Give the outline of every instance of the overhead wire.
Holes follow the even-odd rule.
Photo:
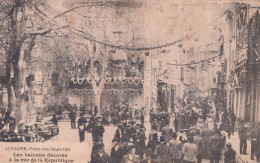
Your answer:
[[[97,43],[102,45],[111,47],[117,49],[123,49],[133,51],[146,51],[160,49],[175,45],[175,44],[183,41],[187,39],[185,37],[181,39],[176,40],[169,43],[162,44],[157,46],[147,47],[139,47],[141,48],[133,47],[128,47],[115,45],[104,42],[101,41],[90,37],[93,37],[91,36],[86,36],[90,34],[78,29],[73,29],[76,31],[85,35],[79,35],[83,38],[89,41]],[[220,17],[219,17],[215,19],[207,25],[202,28],[196,32],[195,32],[189,36],[192,36],[206,29],[204,28],[207,27],[208,27],[215,23],[216,20],[218,20],[224,16],[226,14],[221,14]]]
[[[223,53],[220,53],[219,55],[212,57],[208,59],[199,61],[200,62],[195,62],[183,64],[176,64],[168,63],[168,65],[179,66],[188,66],[195,65],[210,61],[223,55]]]
[[[135,47],[131,47],[115,45],[100,41],[93,38],[93,36],[88,36],[89,34],[81,30],[75,29],[74,30],[82,34],[78,35],[91,42],[97,43],[102,45],[117,49],[133,51],[146,51],[159,49],[164,48],[175,45],[176,44],[185,40],[186,39],[181,39],[168,43],[162,44],[157,46],[147,47],[139,47],[141,48]],[[179,64],[174,64],[168,63],[168,65],[181,66],[188,66],[193,65],[200,64],[204,62],[207,62],[221,56],[222,54],[222,53],[218,55],[205,60],[202,60],[198,62],[193,63]],[[88,5],[83,5],[76,7],[75,7],[60,14],[54,17],[54,19],[58,17],[74,10],[78,8],[83,7],[93,6],[93,4],[86,4]],[[226,14],[221,14],[218,18],[214,20],[205,27],[207,27],[211,25],[213,23],[215,23],[215,20],[218,20]],[[108,3],[103,3],[101,4],[95,4],[98,5],[105,5]],[[203,27],[202,29],[196,32],[196,33],[201,31],[205,29]],[[58,31],[64,34],[63,32],[58,29],[55,29]],[[32,10],[33,9],[30,9],[34,12],[36,12]],[[195,34],[190,34],[193,35]],[[38,16],[38,13],[37,14]],[[83,34],[85,35],[82,35]]]
[[[175,45],[176,43],[184,41],[186,39],[181,39],[173,41],[169,43],[166,43],[161,45],[149,47],[142,47],[138,48],[136,47],[132,47],[120,46],[111,44],[97,40],[98,39],[90,38],[93,36],[86,36],[88,34],[80,30],[76,29],[74,30],[81,33],[85,35],[85,36],[80,35],[81,36],[85,39],[89,41],[93,42],[106,46],[111,47],[117,49],[122,49],[134,51],[146,51],[159,49],[164,48]],[[112,2],[103,2],[101,3],[90,3],[78,6],[70,9],[55,16],[54,15],[54,19],[69,12],[70,12],[82,7],[97,6],[103,6],[108,4]],[[226,14],[221,14],[220,17],[219,17],[211,22],[207,25],[205,26],[207,27],[216,22],[214,21],[217,20],[218,20]],[[197,32],[204,30],[204,28],[203,28]],[[193,35],[195,34],[190,34]]]

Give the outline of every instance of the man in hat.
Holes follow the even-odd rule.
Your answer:
[[[57,114],[53,114],[53,116],[51,120],[50,121],[54,124],[58,126],[58,121],[56,115]]]
[[[232,148],[232,145],[229,143],[226,144],[227,150],[224,154],[224,163],[236,163],[235,159],[236,153]]]
[[[202,147],[203,152],[203,156],[202,157],[206,159],[209,159],[210,157],[210,153],[208,152],[209,150],[209,145],[210,147],[209,142],[211,136],[214,135],[214,131],[209,129],[208,126],[205,126],[205,128],[201,130],[201,136],[203,139],[204,144],[203,142],[203,149]]]
[[[176,132],[178,132],[179,121],[176,115],[173,122],[174,122],[175,133]]]
[[[136,150],[134,146],[129,146],[129,153],[123,157],[123,159],[122,163],[130,163],[128,162],[133,163],[140,163],[140,159],[138,155],[136,154]]]
[[[3,118],[6,112],[6,108],[4,106],[0,106],[2,115]]]
[[[78,120],[78,124],[79,134],[80,142],[83,142],[85,138],[85,127],[86,121],[84,117],[83,116],[83,112],[82,114],[81,112],[80,117]]]
[[[14,112],[13,111],[10,115],[8,122],[9,120],[9,131],[14,132],[16,125],[16,120],[14,116]]]
[[[251,129],[250,137],[251,143],[251,160],[254,160],[254,156],[256,155],[257,149],[257,135],[259,131],[257,130],[259,130],[258,125],[255,126],[254,124]]]
[[[168,142],[171,140],[172,132],[173,134],[173,130],[170,126],[166,126],[162,128],[162,134],[166,139],[167,143]]]
[[[97,141],[101,141],[103,144],[103,134],[105,131],[105,130],[102,124],[101,125],[101,120],[102,119],[98,118],[96,124],[97,125],[94,125],[92,132],[92,139],[95,144]]]
[[[230,116],[231,128],[231,132],[233,136],[234,134],[235,125],[236,119],[236,115],[235,115],[233,110],[230,110]]]
[[[158,145],[157,146],[154,152],[154,156],[156,157],[157,155],[157,159],[158,163],[165,163],[172,162],[172,157],[171,159],[172,155],[171,157],[170,147],[166,141],[166,139],[163,135],[162,137],[161,135],[160,140],[161,143]]]
[[[136,130],[134,126],[135,122],[133,120],[129,122],[129,125],[126,129],[126,140],[129,140],[131,137],[134,141],[135,139]]]
[[[5,112],[4,122],[5,124],[8,123],[11,116],[11,110],[12,109],[8,108],[6,114]]]
[[[197,163],[201,163],[202,161],[202,153],[203,153],[202,151],[203,139],[200,135],[200,130],[198,129],[196,129],[193,143],[196,144],[197,148]]]
[[[257,128],[256,135],[256,140],[255,147],[256,145],[255,149],[256,147],[255,152],[257,161],[259,162],[260,158],[260,122],[258,122],[257,125],[256,130]]]
[[[184,154],[183,163],[194,163],[196,162],[197,150],[197,146],[193,143],[193,139],[194,140],[192,136],[190,136],[187,138],[188,142],[183,145],[182,152]]]
[[[220,132],[217,130],[216,129],[214,135],[211,136],[209,141],[210,153],[210,163],[219,163],[219,161],[221,157],[222,150],[224,146],[223,141],[223,139]]]
[[[109,156],[106,152],[105,154],[104,147],[103,145],[99,145],[97,148],[97,152],[94,154],[93,155],[92,160],[91,158],[91,163],[111,163],[111,161]]]
[[[151,140],[152,139],[154,134],[156,133],[157,135],[158,126],[157,128],[156,124],[152,124],[151,129],[149,133],[148,139]]]
[[[141,162],[144,163],[156,163],[156,159],[155,161],[152,157],[153,154],[151,150],[149,148],[145,153],[145,159]]]
[[[140,159],[143,159],[143,157],[146,147],[145,141],[146,139],[145,133],[138,128],[136,130],[136,134],[135,139],[136,137],[135,143],[136,149],[136,153],[139,155]]]
[[[70,114],[69,112],[69,117],[71,121],[71,129],[75,129],[76,127],[76,121],[75,123],[76,119],[76,115],[75,111],[71,109]]]
[[[141,124],[144,125],[144,121],[145,117],[144,118],[144,113],[141,113],[141,118],[140,116],[141,122]]]
[[[121,148],[119,143],[117,141],[113,141],[113,147],[111,149],[110,160],[111,158],[111,163],[120,163],[122,161],[123,157],[123,153],[122,148]]]
[[[97,154],[98,154],[98,150],[101,148],[103,147],[101,146],[105,146],[99,141],[95,144],[93,144],[91,152],[91,159],[92,161]]]
[[[124,139],[125,133],[125,131],[121,122],[120,124],[119,122],[118,127],[115,133],[113,140],[120,142],[120,141],[124,141],[125,137]]]
[[[238,131],[240,142],[240,154],[245,154],[246,156],[247,146],[247,130],[245,126],[244,121],[242,120],[240,125],[238,129]]]
[[[173,163],[180,163],[181,161],[182,149],[182,145],[180,141],[178,140],[177,139],[177,134],[175,131],[172,135],[172,141],[171,139],[169,143],[170,145],[170,150],[172,155],[172,159]]]

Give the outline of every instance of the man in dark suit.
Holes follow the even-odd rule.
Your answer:
[[[200,135],[200,131],[198,128],[195,132],[194,140],[193,143],[196,144],[197,148],[197,153],[198,151],[197,156],[197,163],[201,163],[202,161],[202,153],[203,153],[202,151],[203,139]]]
[[[76,114],[74,110],[71,110],[69,116],[69,117],[71,121],[71,129],[75,129],[76,127],[76,121],[75,123],[76,118]]]
[[[4,122],[5,124],[8,123],[11,116],[11,110],[12,109],[8,108],[6,114],[5,112]]]
[[[211,136],[209,141],[210,153],[210,163],[219,163],[219,161],[221,157],[222,150],[224,146],[223,139],[220,135],[221,133],[217,130],[215,130],[215,134]]]
[[[94,154],[92,159],[91,162],[92,163],[111,163],[111,161],[109,156],[106,152],[105,154],[104,147],[102,146],[98,148],[96,154]]]
[[[83,142],[85,138],[85,128],[86,120],[84,118],[82,113],[79,115],[81,116],[78,120],[78,124],[79,134],[80,142]]]
[[[172,158],[171,158],[172,156],[170,147],[167,142],[165,137],[163,136],[161,136],[160,138],[160,142],[162,142],[158,145],[157,146],[154,152],[154,155],[158,157],[157,158],[158,163],[165,163],[172,162]]]
[[[95,126],[93,128],[92,133],[92,137],[93,143],[100,141],[103,143],[103,134],[105,131],[105,130],[102,124],[101,123],[101,119],[98,119]]]
[[[236,153],[232,148],[231,144],[229,143],[226,144],[227,150],[224,154],[224,163],[236,163],[235,159]]]
[[[114,140],[114,144],[111,150],[110,159],[111,159],[111,163],[120,163],[122,161],[123,157],[123,153],[122,148],[121,148],[119,143],[115,141]]]
[[[247,148],[247,130],[245,126],[244,122],[242,119],[241,124],[238,129],[238,131],[240,142],[240,154],[246,154]]]
[[[172,140],[170,140],[169,145],[170,145],[171,157],[173,162],[176,163],[180,163],[181,161],[182,149],[182,145],[180,141],[178,139],[177,141],[178,134],[177,136],[177,132],[174,132],[172,135]]]
[[[123,159],[121,163],[130,163],[128,162],[135,163],[140,163],[140,159],[138,155],[134,152],[136,152],[136,150],[134,146],[129,146],[129,153],[123,157]]]
[[[154,159],[152,159],[152,151],[151,150],[147,150],[145,154],[146,157],[145,158],[142,162],[141,160],[141,163],[156,163],[158,162]]]

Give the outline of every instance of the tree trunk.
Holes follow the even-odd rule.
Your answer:
[[[11,66],[12,68],[12,60],[8,57],[6,65],[6,75],[8,78],[7,88],[8,100],[8,108],[12,110],[14,106],[13,107],[14,101],[14,91],[12,83],[11,68],[12,70]]]
[[[14,77],[12,80],[12,84],[14,92],[15,98],[15,107],[13,107],[14,115],[12,115],[16,118],[17,126],[21,120],[25,117],[27,113],[26,112],[27,108],[25,107],[26,105],[24,100],[26,95],[25,93],[26,81],[26,70],[25,72],[26,63],[25,61],[26,55],[30,55],[31,52],[35,44],[35,38],[37,37],[30,37],[23,42],[18,46],[16,46],[12,59],[12,65],[14,72]],[[8,95],[9,93],[11,98],[11,89],[10,89]],[[14,106],[14,103],[9,104],[13,104]]]
[[[100,115],[101,109],[101,97],[103,89],[105,84],[104,80],[104,76],[103,78],[102,76],[101,81],[99,85],[98,90],[96,94],[94,92],[95,97],[94,95],[94,102],[97,107],[98,115]]]
[[[16,106],[14,110],[14,115],[16,119],[18,125],[22,118],[21,109],[21,101],[22,103],[21,94],[21,90],[23,86],[22,75],[22,70],[20,66],[21,59],[20,52],[20,51],[15,55],[19,55],[19,58],[16,58],[16,61],[15,59],[13,64],[14,72],[14,78],[13,83],[15,95],[15,106]]]
[[[101,107],[101,97],[103,89],[105,85],[105,78],[104,80],[105,75],[105,71],[107,64],[107,60],[106,51],[107,51],[106,47],[100,47],[96,45],[91,44],[91,45],[93,49],[90,59],[91,68],[90,70],[92,78],[91,80],[92,82],[92,86],[94,94],[94,103],[97,107],[98,115],[100,115]],[[101,71],[99,75],[96,69],[95,71],[95,69],[94,62],[95,58],[100,58],[101,64]],[[97,86],[97,81],[95,81],[95,76],[99,76],[100,80],[99,86],[98,84]]]

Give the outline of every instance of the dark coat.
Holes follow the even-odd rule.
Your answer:
[[[95,136],[103,137],[103,134],[105,131],[104,127],[101,125],[99,126],[94,126],[92,131],[92,135]]]
[[[69,115],[69,118],[72,120],[70,121],[75,121],[76,119],[76,115],[74,111],[71,111]]]
[[[157,156],[158,163],[168,163],[172,162],[171,157],[170,146],[166,143],[163,143],[159,144],[156,148],[154,153],[155,157]]]
[[[120,141],[124,140],[125,133],[123,132],[125,132],[124,129],[118,128],[115,133],[114,139],[112,140]]]
[[[202,155],[203,151],[202,149],[203,143],[203,138],[199,136],[194,136],[194,140],[193,143],[196,144],[198,153],[200,155]]]
[[[243,125],[241,126],[239,126],[238,129],[239,139],[246,139],[247,137],[247,130],[245,126]]]
[[[58,120],[57,120],[56,116],[53,116],[53,118],[51,120],[53,124],[57,125],[58,124]]]
[[[111,159],[111,163],[120,163],[122,161],[123,157],[123,152],[121,148],[119,147],[117,151],[115,149],[115,145],[113,148],[112,146],[110,158]]]
[[[235,163],[236,161],[235,160],[236,152],[231,148],[227,150],[224,154],[224,163]]]
[[[91,161],[91,163],[111,163],[111,161],[109,155],[105,153],[103,153],[102,157],[98,154],[95,155]]]
[[[84,118],[79,118],[78,121],[78,126],[85,125],[86,121]]]
[[[140,132],[141,133],[137,133],[136,138],[136,144],[135,142],[136,148],[136,153],[140,155],[143,155],[146,148],[146,144],[145,143],[146,137],[144,133]]]
[[[157,139],[157,142],[156,140],[152,140],[148,142],[147,147],[147,151],[149,148],[152,152],[153,154],[154,152],[154,151],[157,145],[161,144],[160,143]]]
[[[5,114],[4,121],[6,124],[8,122],[10,118],[11,112],[9,109]]]
[[[209,146],[211,151],[220,152],[221,152],[224,146],[223,139],[222,137],[216,134],[212,136],[211,135],[209,142]]]

